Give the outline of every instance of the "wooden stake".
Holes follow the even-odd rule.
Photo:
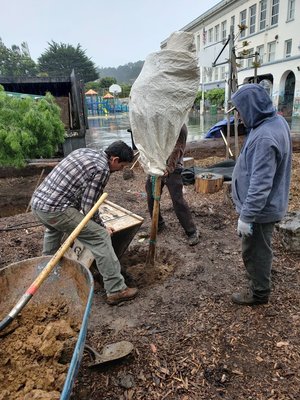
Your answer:
[[[154,266],[155,262],[156,242],[157,233],[160,202],[161,188],[161,177],[156,177],[152,176],[151,179],[155,179],[154,195],[154,202],[151,227],[150,238],[148,253],[146,263],[147,267],[149,265]]]
[[[226,155],[227,153],[228,151],[230,155],[232,158],[233,156],[233,154],[224,135],[221,129],[220,128],[220,132],[223,140],[226,146]],[[228,155],[227,158],[229,158]]]

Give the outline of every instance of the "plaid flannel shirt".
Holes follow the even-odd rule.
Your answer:
[[[73,207],[81,211],[86,215],[90,210],[102,194],[110,176],[109,161],[109,156],[103,151],[97,151],[86,148],[82,148],[72,152],[56,166],[35,191],[32,197],[31,204],[32,209],[39,210],[45,212],[62,211],[69,207]],[[99,213],[95,213],[92,219],[96,222],[103,226],[105,226],[100,217]]]

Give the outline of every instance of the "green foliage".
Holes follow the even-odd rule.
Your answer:
[[[100,88],[107,89],[113,84],[116,84],[117,82],[115,78],[111,77],[104,77],[106,78],[101,78],[99,84],[100,82]]]
[[[200,106],[200,102],[202,99],[202,91],[198,91],[194,102],[194,105],[199,106]],[[206,92],[205,94],[204,92],[204,98],[205,96]]]
[[[131,90],[132,85],[124,84],[119,85],[121,86],[122,91],[119,95],[120,98],[128,98]]]
[[[225,99],[225,89],[220,88],[217,88],[210,90],[205,93],[205,98],[209,101],[211,105],[216,105],[219,107],[223,107]]]
[[[101,94],[99,93],[100,85],[100,84],[98,80],[96,81],[87,82],[84,86],[84,90],[85,92],[91,89],[96,91],[97,93]]]
[[[27,77],[36,76],[37,72],[37,67],[34,61],[31,59],[27,44],[24,41],[21,45],[21,47],[14,45],[10,49],[6,47],[0,39],[0,75],[4,77],[16,78],[17,77]]]
[[[57,150],[58,144],[64,142],[64,126],[60,118],[60,109],[56,104],[52,95],[48,93],[44,98],[37,101],[31,98],[17,98],[6,95],[4,91],[0,89],[0,166],[14,166],[19,167],[25,165],[26,159],[31,158],[43,158],[52,157]]]
[[[61,77],[70,76],[73,68],[84,82],[88,82],[98,78],[98,74],[94,64],[86,55],[80,44],[78,44],[76,48],[70,44],[58,43],[53,41],[49,43],[49,48],[38,58],[38,62],[40,73],[47,73],[49,77]]]

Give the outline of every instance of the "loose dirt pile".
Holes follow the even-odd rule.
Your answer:
[[[98,275],[94,272],[96,283],[94,301],[88,329],[87,343],[100,351],[104,345],[121,340],[129,340],[135,345],[133,354],[121,361],[95,369],[87,368],[90,361],[88,354],[84,355],[71,400],[122,400],[210,400],[215,399],[238,400],[295,400],[300,398],[300,300],[299,285],[300,255],[288,253],[283,246],[279,233],[275,231],[274,248],[273,289],[270,304],[251,308],[234,305],[230,300],[231,293],[248,285],[241,259],[240,241],[236,233],[237,216],[231,203],[225,199],[223,190],[214,194],[206,195],[195,193],[193,185],[185,186],[185,194],[201,236],[201,242],[196,247],[189,247],[181,227],[175,216],[167,189],[163,194],[160,206],[168,228],[157,237],[157,268],[145,267],[145,261],[149,244],[147,239],[151,222],[148,214],[144,188],[145,176],[141,168],[135,168],[133,178],[124,181],[122,173],[113,174],[107,187],[108,199],[144,218],[144,223],[121,260],[124,274],[128,283],[137,285],[141,291],[136,299],[116,307],[110,307],[105,303],[103,286]],[[43,228],[37,225],[32,213],[28,213],[0,219],[1,252],[0,267],[18,260],[41,255]],[[293,177],[290,200],[290,210],[299,211],[300,157],[295,153],[293,164]],[[197,165],[210,165],[221,159],[216,158],[197,161]],[[18,191],[16,184],[12,190]]]
[[[19,318],[0,333],[0,341],[1,345],[0,352],[0,375],[1,387],[0,400],[6,400],[59,399],[76,341],[79,328],[78,323],[71,322],[67,316],[67,305],[54,300],[52,304],[37,307],[30,304],[26,307]]]

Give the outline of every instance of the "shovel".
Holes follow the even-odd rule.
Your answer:
[[[102,195],[87,214],[85,216],[79,224],[61,246],[38,276],[26,291],[21,297],[17,303],[9,313],[0,323],[0,332],[9,325],[30,300],[45,280],[50,274],[58,262],[63,256],[64,254],[87,223],[92,217],[106,198],[108,193],[103,193]]]
[[[123,358],[130,354],[134,348],[133,343],[126,341],[121,341],[112,344],[106,345],[102,349],[101,353],[99,353],[89,345],[85,344],[84,348],[90,355],[93,361],[93,362],[88,365],[89,368],[97,367],[97,366],[113,361]]]

